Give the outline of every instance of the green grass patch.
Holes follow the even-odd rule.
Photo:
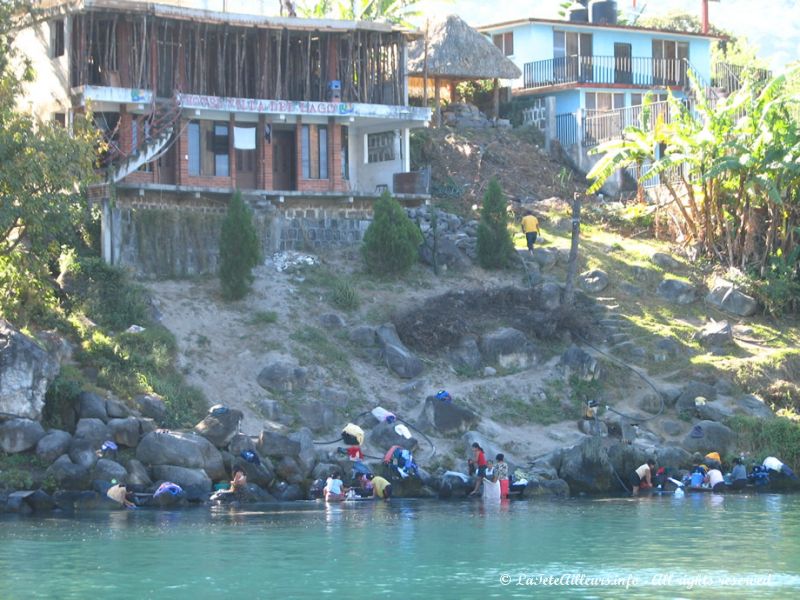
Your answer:
[[[737,433],[739,446],[743,450],[750,453],[756,461],[761,462],[766,456],[775,456],[789,465],[800,465],[800,423],[785,417],[777,417],[773,419],[763,419],[745,416],[735,416],[728,421],[728,425]]]
[[[277,322],[278,318],[277,312],[273,311],[257,311],[251,316],[249,321],[251,325],[258,326],[263,326],[273,324]]]
[[[34,475],[34,471],[43,471],[48,467],[50,463],[44,461],[34,454],[30,453],[20,453],[10,454],[0,451],[0,489],[17,490],[25,490],[37,487]],[[49,489],[54,482],[46,482],[41,486]]]
[[[349,352],[344,349],[344,345],[336,341],[331,340],[325,332],[315,327],[305,326],[290,334],[289,338],[298,345],[294,353],[302,362],[309,364],[317,364],[327,368],[341,380],[351,385],[357,385],[358,381],[352,369]]]

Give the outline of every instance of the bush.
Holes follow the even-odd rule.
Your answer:
[[[795,468],[800,462],[800,423],[784,417],[777,417],[770,419],[763,419],[745,416],[735,416],[729,420],[728,424],[738,436],[739,447],[750,453],[756,461],[760,461],[767,456],[775,456],[787,464]]]
[[[42,424],[47,429],[66,429],[65,415],[75,410],[79,394],[83,391],[86,383],[84,376],[75,366],[65,365],[61,369],[59,374],[47,389],[42,416]]]
[[[260,254],[258,236],[252,221],[252,216],[250,210],[241,198],[241,194],[238,190],[231,199],[226,216],[223,222],[220,240],[220,258],[219,273],[223,297],[230,300],[242,299],[249,290],[253,277],[251,271],[260,261]]]
[[[507,204],[499,184],[496,179],[492,179],[484,196],[480,223],[478,228],[477,251],[479,263],[484,269],[500,269],[508,266],[513,252],[513,243],[508,228]]]
[[[362,248],[362,254],[368,270],[372,273],[380,275],[398,275],[407,272],[417,260],[419,247],[423,240],[420,230],[408,217],[401,205],[386,192],[375,203],[373,221],[365,233]]]
[[[356,288],[349,282],[341,279],[334,287],[331,293],[331,301],[334,306],[343,310],[356,310],[360,304],[360,300]]]

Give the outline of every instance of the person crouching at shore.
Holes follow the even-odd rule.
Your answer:
[[[634,496],[638,495],[640,488],[648,488],[652,487],[652,473],[655,466],[655,461],[652,459],[648,459],[646,463],[642,465],[632,472],[630,477],[630,481],[632,488],[632,495]]]
[[[327,502],[333,502],[345,500],[346,489],[338,473],[334,471],[327,480],[324,488],[323,489],[323,496]]]

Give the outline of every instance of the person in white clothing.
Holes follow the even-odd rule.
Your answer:
[[[345,499],[347,489],[346,489],[337,472],[333,472],[330,477],[326,480],[326,484],[323,490],[324,499],[328,502],[341,501]]]
[[[724,490],[725,486],[724,478],[722,474],[719,469],[713,468],[707,472],[705,479],[705,483],[711,488],[712,492],[720,492]]]

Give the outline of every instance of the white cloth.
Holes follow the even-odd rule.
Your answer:
[[[234,148],[241,150],[256,150],[256,128],[252,127],[238,127],[234,126]]]
[[[487,502],[500,502],[501,496],[500,481],[493,482],[488,479],[483,479],[483,500]]]
[[[769,469],[773,470],[777,472],[781,472],[783,464],[780,460],[775,457],[770,456],[765,458],[763,462],[763,466]]]

